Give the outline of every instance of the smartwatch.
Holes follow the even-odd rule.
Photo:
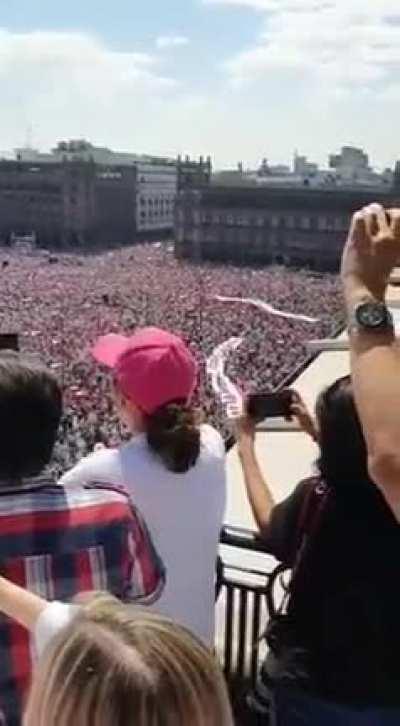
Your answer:
[[[349,332],[383,332],[394,331],[394,325],[393,318],[390,311],[387,307],[385,303],[371,298],[356,305],[350,317],[349,328]]]

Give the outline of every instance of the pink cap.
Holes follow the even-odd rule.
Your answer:
[[[196,388],[198,368],[194,358],[182,340],[169,332],[155,328],[142,328],[130,337],[114,334],[110,334],[99,338],[92,351],[93,357],[100,363],[112,369],[121,392],[144,412],[150,414],[160,407],[172,401],[179,400],[189,401]]]

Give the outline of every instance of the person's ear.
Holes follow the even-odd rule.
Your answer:
[[[131,428],[138,432],[145,430],[145,416],[141,410],[129,399],[122,394],[120,394],[120,408],[124,418]]]

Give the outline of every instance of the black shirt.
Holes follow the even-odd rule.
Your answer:
[[[274,678],[311,691],[323,698],[355,705],[400,706],[400,527],[378,489],[368,482],[357,486],[351,485],[331,491],[317,530],[307,548],[297,581],[289,602],[288,611],[273,664]],[[300,513],[311,482],[301,482],[288,499],[274,508],[269,525],[261,534],[268,551],[283,563],[292,564]]]

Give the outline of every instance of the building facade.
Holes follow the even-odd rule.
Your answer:
[[[185,158],[176,160],[114,151],[104,147],[97,147],[84,140],[61,141],[49,154],[28,147],[15,150],[16,158],[12,160],[0,160],[0,240],[6,243],[15,237],[35,234],[40,245],[55,247],[92,244],[127,244],[139,240],[161,238],[173,234],[175,205],[178,188],[190,188],[208,184],[211,176],[211,160]]]
[[[205,160],[203,156],[200,156],[198,161],[187,156],[184,157],[178,156],[177,165],[178,182],[177,180],[178,191],[185,189],[206,187],[210,185],[212,174],[212,165],[211,158],[209,155]]]
[[[172,163],[168,165],[153,164],[148,162],[140,162],[136,164],[137,175],[136,214],[138,236],[151,236],[155,233],[172,233],[174,226],[174,211],[177,192],[177,181],[178,177],[176,164]]]
[[[18,161],[0,161],[0,238],[3,243],[9,243],[13,237],[35,234],[39,245],[56,247],[79,246],[94,243],[129,243],[135,239],[136,227],[136,171],[135,167],[98,166],[91,161],[74,161],[33,163]]]
[[[305,267],[323,271],[337,271],[345,239],[352,213],[361,207],[375,201],[393,206],[397,202],[394,191],[383,194],[362,191],[280,188],[233,188],[211,187],[206,189],[181,192],[178,197],[175,219],[175,240],[177,257],[191,259],[195,261],[205,260],[243,264],[282,264]]]

